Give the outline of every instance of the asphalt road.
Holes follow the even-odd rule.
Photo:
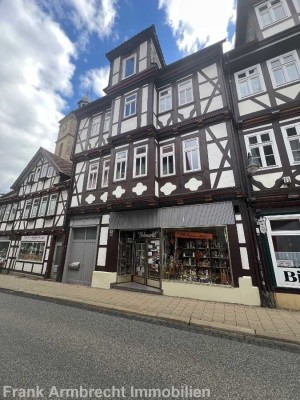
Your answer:
[[[300,391],[299,375],[300,367],[300,356],[291,352],[232,341],[188,331],[100,313],[23,297],[11,294],[0,293],[0,399],[11,398],[59,399],[82,398],[94,399],[101,398],[171,398],[168,393],[173,387],[181,390],[173,393],[181,399],[202,398],[209,393],[197,389],[209,389],[211,399],[271,399],[294,400],[299,399]],[[160,391],[131,392],[135,389],[160,389]],[[88,393],[82,389],[100,390]],[[70,391],[61,391],[61,389],[73,389]],[[114,391],[113,386],[121,391]],[[13,389],[20,389],[13,394]]]

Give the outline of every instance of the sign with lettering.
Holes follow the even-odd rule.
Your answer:
[[[274,268],[275,272],[276,280],[278,288],[279,287],[284,287],[289,288],[300,289],[300,268],[285,268],[281,267],[279,268]]]
[[[22,236],[21,241],[23,242],[27,241],[25,242],[39,242],[46,241],[47,239],[47,235],[39,235],[35,236]]]
[[[147,238],[152,239],[161,237],[160,236],[160,231],[156,229],[154,230],[148,230],[138,231],[136,232],[136,236],[138,239]]]
[[[213,238],[213,234],[200,232],[177,231],[179,232],[175,232],[175,237],[179,238],[194,239],[201,239],[212,240]]]

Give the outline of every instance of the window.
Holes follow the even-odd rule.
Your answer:
[[[192,138],[194,139],[190,139],[183,141],[183,152],[184,168],[184,172],[187,172],[200,170],[200,164],[199,145],[198,138]]]
[[[124,79],[131,76],[135,74],[136,62],[136,58],[134,54],[123,61],[123,79]]]
[[[7,258],[10,242],[11,241],[1,240],[0,241],[0,259],[3,258],[1,259],[5,259]]]
[[[35,175],[35,179],[33,180],[38,181],[39,177],[40,179],[41,167],[38,167],[36,170]]]
[[[91,132],[90,136],[93,137],[99,135],[100,129],[101,116],[99,115],[94,117],[93,118],[92,123]]]
[[[262,76],[261,67],[258,65],[239,72],[235,74],[235,78],[238,94],[239,99],[241,99],[263,91],[265,88]]]
[[[15,203],[12,205],[11,212],[9,218],[9,220],[14,220],[17,212],[18,205],[19,204]]]
[[[300,123],[294,125],[282,128],[284,138],[290,163],[291,165],[300,163]]]
[[[92,190],[96,189],[97,185],[98,171],[99,167],[99,163],[91,163],[89,167],[88,181],[87,184],[87,190]]]
[[[299,65],[299,59],[296,52],[294,51],[290,53],[287,53],[283,55],[268,61],[268,65],[271,77],[272,82],[274,87],[276,87],[295,81],[299,80],[300,76],[299,71],[300,70]]]
[[[110,160],[106,160],[103,162],[102,177],[101,187],[108,187],[109,177],[109,173],[110,165],[109,167]]]
[[[127,158],[127,150],[126,150],[116,153],[115,167],[114,176],[114,181],[123,180],[126,178]]]
[[[189,103],[193,101],[192,81],[192,79],[189,80],[178,84],[178,92],[179,106]]]
[[[45,242],[26,242],[22,241],[20,245],[20,248],[18,258],[20,260],[39,262],[42,262],[45,246]]]
[[[250,152],[254,160],[258,162],[262,168],[274,167],[275,166],[280,166],[279,156],[272,131],[267,131],[265,132],[253,134],[246,136],[246,143],[247,151]]]
[[[36,217],[38,212],[39,204],[40,200],[39,198],[35,198],[33,201],[33,203],[30,216],[32,218]]]
[[[5,210],[5,206],[1,206],[0,209],[0,222],[1,222],[4,215]]]
[[[47,164],[43,166],[42,169],[41,175],[42,179],[44,177],[46,177],[47,173],[48,165]]]
[[[86,240],[96,240],[97,234],[97,227],[89,227],[85,228],[73,228],[73,232],[74,240],[81,240],[79,241]]]
[[[257,7],[256,6],[256,11],[258,18],[259,23],[261,28],[264,28],[285,18],[288,16],[287,11],[287,7],[285,1],[286,0],[272,0],[264,3]]]
[[[139,177],[147,175],[147,145],[145,145],[134,148],[134,160],[133,177]]]
[[[30,199],[31,200],[27,200],[25,206],[23,216],[24,219],[28,218],[30,213],[31,206],[32,200]]]
[[[58,198],[58,194],[52,194],[50,198],[49,204],[48,206],[47,215],[53,215],[55,212],[57,202]]]
[[[171,109],[172,107],[172,92],[171,88],[169,88],[160,92],[159,93],[159,113],[164,112]]]
[[[124,117],[128,117],[132,115],[136,114],[136,100],[137,96],[138,95],[135,94],[125,97],[124,113]]]
[[[300,0],[293,0],[295,8],[297,12],[300,12]]]
[[[161,176],[165,176],[174,175],[175,173],[175,155],[174,144],[169,144],[161,147],[160,152],[161,150]]]
[[[32,173],[29,175],[28,182],[29,183],[30,183],[34,181],[34,177],[35,175],[36,174]]]
[[[49,178],[53,176],[53,172],[54,170],[52,166],[49,166],[47,174],[48,179]]]
[[[41,201],[38,215],[41,216],[45,216],[47,207],[48,197],[49,196],[45,196],[43,197],[42,197]]]
[[[9,218],[10,213],[11,209],[11,204],[9,204],[8,206],[7,204],[4,214],[3,221],[7,221]]]
[[[104,132],[105,132],[109,131],[110,125],[111,114],[111,110],[108,110],[105,114],[104,122],[103,131]]]

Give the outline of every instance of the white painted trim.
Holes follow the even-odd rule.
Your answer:
[[[181,135],[180,136],[181,138],[196,134],[200,133],[198,132],[200,131],[195,131]]]
[[[299,82],[300,80],[300,63],[297,51],[295,50],[288,52],[289,53],[282,54],[269,60],[267,60],[267,65],[271,79],[273,87],[275,89],[284,87],[291,84],[295,82]],[[273,72],[272,68],[271,63],[276,60],[281,59],[286,56],[288,56],[289,55],[293,55],[295,63],[296,68],[298,72],[299,78],[295,80],[291,81],[287,81],[283,84],[277,85]],[[286,78],[285,72],[285,69],[283,65],[283,71]]]
[[[148,168],[148,145],[146,144],[147,145],[143,145],[135,147],[134,146],[134,150],[133,167],[133,178],[138,178],[147,176]],[[137,153],[137,149],[141,148],[142,147],[146,147],[146,151],[144,152],[142,156],[144,155],[145,157],[145,174],[137,175],[136,174],[136,163]],[[138,158],[143,158],[139,156]]]
[[[278,20],[275,19],[275,15],[274,14],[272,6],[271,8],[270,6],[271,1],[269,0],[259,4],[255,7],[255,10],[259,24],[261,30],[267,29],[272,26],[280,22],[285,20],[291,16],[289,8],[287,5],[285,0],[280,0],[286,15],[285,17]],[[268,25],[264,26],[263,25],[259,11],[259,8],[265,5],[269,5],[268,9],[270,10],[270,14],[273,22]]]
[[[145,139],[141,140],[133,142],[133,145],[145,142],[148,142],[150,140],[148,139]]]
[[[160,177],[167,177],[176,175],[176,169],[175,152],[175,148],[174,143],[169,144],[172,146],[172,152],[166,153],[168,154],[163,155],[162,150],[165,147],[170,145],[166,145],[160,146]],[[163,164],[162,159],[163,161],[163,156],[167,156],[169,155],[173,155],[173,159],[174,165],[173,164],[174,169],[174,173],[170,174],[163,174]]]
[[[189,139],[182,141],[182,149],[183,159],[184,173],[189,173],[202,170],[201,169],[200,150],[199,143],[199,139],[200,138],[196,137],[195,138]],[[185,147],[185,143],[190,140],[194,140],[195,139],[197,142],[197,147],[190,149],[193,150],[197,150],[197,156],[198,160],[199,168],[194,169],[190,170],[187,170],[185,152],[186,154]]]
[[[266,88],[260,64],[255,65],[247,68],[237,72],[234,74],[236,86],[237,91],[239,100],[243,100],[253,96],[260,95],[265,92],[266,92]],[[256,92],[251,91],[249,95],[245,96],[243,96],[242,97],[240,88],[238,75],[242,73],[246,73],[247,74],[249,70],[255,69],[255,67],[258,71],[257,75],[259,79],[261,87],[261,90]],[[251,80],[251,76],[246,76],[245,81],[246,79],[247,83]],[[247,88],[252,88],[252,86],[250,87]]]
[[[290,124],[286,126],[282,126],[281,128],[288,156],[290,163],[290,165],[299,165],[300,163],[300,161],[295,161],[293,155],[290,143],[291,140],[296,140],[300,141],[300,122],[299,122],[295,124]],[[297,132],[297,136],[292,137],[294,136],[289,137],[287,134],[286,129],[291,128],[295,127]]]
[[[114,176],[114,182],[117,182],[126,180],[127,171],[128,159],[128,150],[122,150],[126,152],[125,165],[125,167],[124,178],[122,178],[116,179],[117,166],[118,162],[117,163],[117,159],[115,156]],[[117,157],[117,155],[119,152],[117,152],[116,155]],[[123,151],[119,151],[121,152]]]
[[[279,121],[279,124],[282,125],[286,123],[288,123],[294,121],[299,121],[300,123],[300,117],[298,117],[300,116],[288,119],[281,121]]]
[[[136,53],[133,53],[128,57],[124,59],[123,58],[122,65],[122,80],[126,79],[136,74],[136,70],[137,60]],[[131,74],[127,76],[125,76],[126,65],[126,61],[132,58],[133,58],[134,58],[134,72]]]

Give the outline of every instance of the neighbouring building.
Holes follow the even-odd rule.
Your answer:
[[[260,304],[258,271],[256,265],[247,205],[245,201],[245,188],[240,148],[235,138],[229,93],[225,76],[222,42],[207,47],[170,65],[166,65],[154,27],[151,26],[108,53],[107,57],[110,63],[110,74],[105,96],[74,111],[78,124],[73,156],[74,170],[70,203],[70,232],[63,281],[105,288],[121,285],[143,284],[161,291],[167,295],[255,305]]]
[[[255,1],[244,0],[238,2],[235,49],[225,55],[228,78],[237,127],[237,135],[239,139],[245,169],[248,162],[247,154],[251,155],[252,159],[258,163],[259,169],[250,176],[245,175],[248,186],[248,205],[253,217],[253,221],[257,221],[257,246],[260,250],[262,273],[261,279],[267,292],[274,293],[277,306],[300,309],[300,153],[300,0],[283,0]]]
[[[0,198],[0,257],[3,261],[3,268],[8,271],[23,272],[56,279],[58,271],[61,266],[61,258],[65,244],[67,198],[70,180],[72,163],[62,159],[44,149],[40,148],[12,186],[12,191]]]
[[[71,154],[75,137],[77,124],[76,118],[73,112],[71,112],[59,121],[59,130],[55,148],[54,154],[59,157],[66,160],[70,161]]]

